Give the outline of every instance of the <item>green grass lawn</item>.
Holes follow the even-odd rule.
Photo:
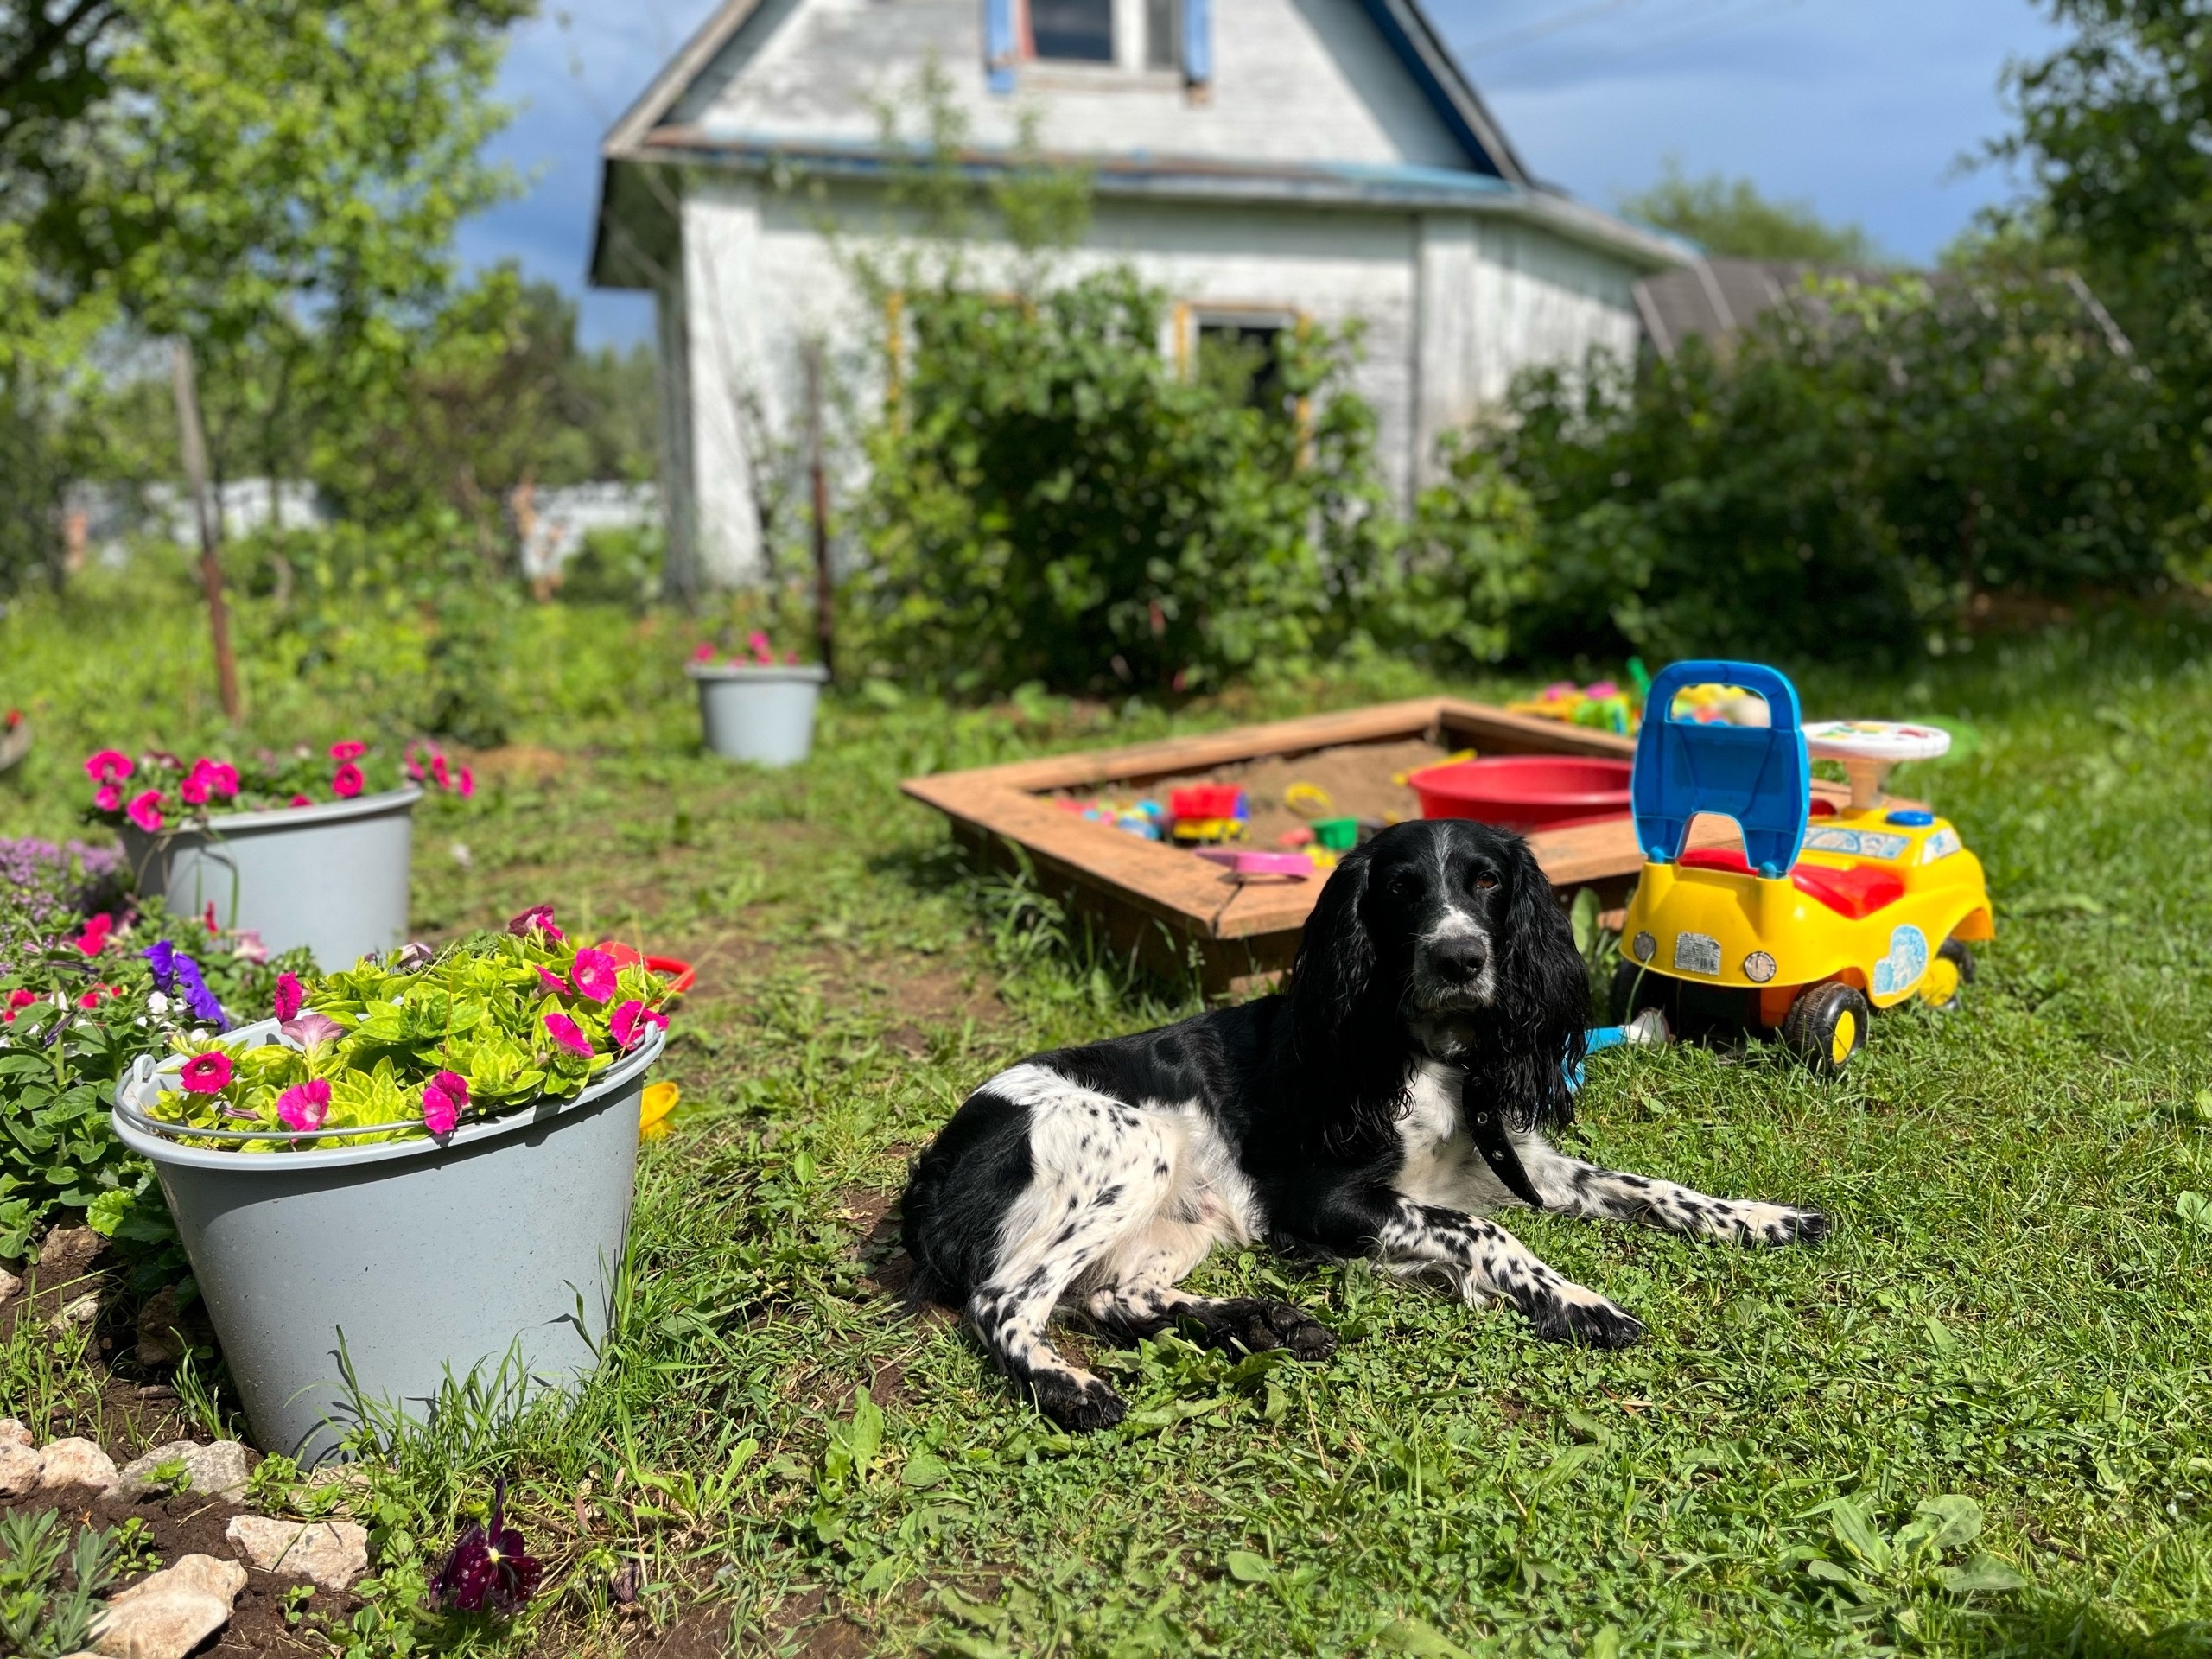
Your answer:
[[[906,1159],[991,1070],[1038,1047],[1145,1027],[1195,1007],[1177,987],[1135,982],[1033,893],[967,870],[934,818],[894,793],[902,772],[1402,695],[1416,683],[1382,671],[1183,711],[1117,714],[1038,699],[968,713],[857,697],[835,705],[808,767],[766,776],[701,758],[670,634],[556,616],[525,620],[514,672],[544,685],[516,759],[469,815],[426,823],[416,849],[416,925],[445,934],[550,899],[576,926],[620,931],[702,965],[661,1073],[683,1087],[673,1133],[644,1154],[631,1286],[606,1365],[580,1399],[503,1421],[467,1411],[396,1447],[372,1507],[396,1586],[504,1471],[553,1587],[516,1632],[461,1632],[467,1647],[588,1655],[734,1635],[749,1653],[2171,1654],[2212,1651],[2209,1213],[2188,1195],[2212,1191],[2212,681],[2204,624],[2110,616],[1888,677],[1805,673],[1807,712],[1963,720],[1971,753],[1897,781],[1955,817],[1990,870],[2000,932],[1961,1013],[1887,1014],[1846,1079],[1820,1083],[1767,1051],[1618,1051],[1597,1058],[1569,1145],[1611,1164],[1827,1211],[1837,1230],[1821,1248],[1759,1253],[1552,1217],[1510,1218],[1538,1254],[1647,1323],[1642,1346],[1603,1355],[1538,1344],[1510,1311],[1472,1311],[1368,1273],[1217,1255],[1197,1281],[1210,1294],[1274,1294],[1317,1309],[1348,1338],[1323,1366],[1234,1364],[1178,1346],[1092,1354],[1133,1402],[1119,1430],[1071,1440],[1021,1405],[949,1318],[911,1316],[884,1286]],[[151,628],[126,616],[26,607],[0,629],[0,703],[25,702],[55,742],[151,735],[163,720],[154,677],[133,667],[121,689],[71,664]],[[0,832],[67,828],[71,749],[0,797]],[[609,1575],[642,1561],[645,1615],[611,1605]],[[312,685],[266,696],[289,718],[352,695]],[[189,636],[165,623],[156,655],[194,673]],[[1987,1555],[2029,1581],[2016,1590],[1947,1589],[1993,1579]]]

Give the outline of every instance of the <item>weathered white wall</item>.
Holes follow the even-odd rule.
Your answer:
[[[882,322],[865,315],[839,255],[823,234],[827,221],[852,248],[886,245],[886,219],[873,197],[852,191],[823,202],[765,194],[741,181],[694,183],[683,207],[683,286],[689,300],[683,356],[690,386],[671,393],[687,399],[689,480],[670,491],[671,535],[685,535],[709,585],[753,581],[763,572],[758,498],[765,472],[790,465],[789,442],[802,422],[800,346],[810,336],[830,341],[832,361],[853,362]],[[1295,313],[1336,329],[1359,325],[1361,350],[1351,384],[1378,412],[1380,459],[1396,486],[1408,482],[1414,441],[1417,222],[1412,215],[1263,207],[1099,203],[1085,244],[1063,257],[1069,276],[1127,262],[1144,281],[1201,312]],[[987,246],[976,251],[976,279],[988,284],[1012,251]]]
[[[1179,73],[1087,65],[1022,65],[1014,96],[990,94],[983,75],[982,0],[766,0],[667,118],[714,132],[868,142],[878,137],[877,105],[907,99],[921,66],[934,53],[979,145],[1014,143],[1022,106],[1039,108],[1046,147],[1084,154],[1155,154],[1229,159],[1424,165],[1465,170],[1470,162],[1356,0],[1213,0],[1214,79],[1204,103],[1187,97]],[[1117,51],[1135,50],[1117,27]]]
[[[1357,325],[1361,347],[1350,384],[1377,411],[1379,460],[1400,492],[1428,477],[1437,437],[1502,397],[1517,370],[1539,362],[1580,362],[1593,345],[1632,355],[1638,339],[1630,270],[1543,230],[1469,214],[1361,212],[1291,206],[1186,205],[1107,200],[1097,204],[1085,244],[1064,257],[1068,274],[1127,262],[1144,281],[1198,311],[1296,313],[1336,329]],[[787,484],[802,417],[801,342],[818,337],[849,378],[883,323],[866,315],[828,227],[848,251],[891,246],[897,236],[875,195],[854,188],[821,198],[766,192],[747,181],[695,179],[684,200],[681,284],[662,296],[681,326],[665,329],[673,456],[669,500],[672,557],[691,560],[706,586],[750,582],[764,574],[760,504],[780,478]],[[1013,254],[988,244],[975,251],[975,280],[991,284]]]
[[[1636,272],[1616,261],[1529,225],[1468,214],[1431,213],[1421,218],[1419,232],[1419,330],[1412,463],[1421,480],[1433,476],[1437,438],[1503,397],[1515,374],[1541,364],[1580,364],[1593,347],[1634,359],[1641,330],[1632,296]]]

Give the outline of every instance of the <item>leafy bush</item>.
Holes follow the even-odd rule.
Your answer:
[[[2163,389],[2120,346],[2083,295],[2060,277],[1997,275],[1948,283],[1834,282],[1802,302],[1770,311],[1720,354],[1692,340],[1674,360],[1539,372],[1516,387],[1510,422],[1468,443],[1453,460],[1464,488],[1491,489],[1493,467],[1528,492],[1541,520],[1538,559],[1478,550],[1458,570],[1529,600],[1510,625],[1518,650],[1641,650],[1656,657],[1693,652],[1908,655],[1937,645],[1974,594],[1988,588],[2062,596],[2084,588],[2142,589],[2169,570],[2168,527],[2191,507],[2186,473],[2171,465],[2172,421]]]
[[[1350,637],[1354,620],[1344,597],[1374,553],[1368,531],[1376,505],[1370,411],[1339,387],[1349,345],[1313,330],[1279,336],[1279,397],[1258,407],[1221,375],[1185,378],[1160,353],[1163,299],[1118,269],[1008,300],[945,280],[906,306],[895,385],[864,442],[871,474],[857,516],[868,563],[849,583],[845,608],[859,653],[874,671],[968,694],[1034,682],[1066,690],[1184,690],[1328,656]]]

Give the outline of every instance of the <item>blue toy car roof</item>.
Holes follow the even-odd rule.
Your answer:
[[[1787,677],[1765,665],[1714,659],[1673,663],[1655,677],[1647,696],[1632,773],[1631,805],[1640,845],[1653,861],[1679,859],[1693,818],[1701,811],[1727,816],[1740,826],[1747,861],[1764,877],[1781,876],[1795,864],[1804,837],[1810,804],[1810,772],[1798,696]],[[1674,698],[1687,687],[1717,683],[1741,687],[1762,696],[1768,706],[1771,723],[1764,728],[1675,720],[1671,713]]]

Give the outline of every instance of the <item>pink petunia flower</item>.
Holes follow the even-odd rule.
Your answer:
[[[296,1130],[315,1130],[322,1128],[328,1114],[332,1087],[327,1079],[315,1078],[285,1090],[277,1099],[277,1116],[285,1127]]]
[[[81,994],[77,1000],[77,1006],[83,1009],[93,1009],[99,1006],[100,1000],[100,993],[96,989]]]
[[[430,770],[436,785],[442,789],[450,787],[450,775],[447,759],[442,753],[435,753],[432,758]]]
[[[235,958],[257,963],[266,963],[270,953],[257,930],[240,930],[235,935],[232,954]]]
[[[304,1004],[304,988],[296,975],[288,971],[280,974],[275,988],[273,1010],[274,1015],[280,1022],[293,1020],[300,1012]]]
[[[540,965],[537,969],[543,987],[550,994],[561,996],[567,996],[575,995],[569,983]]]
[[[776,660],[773,647],[765,632],[755,631],[748,636],[747,644],[757,663],[772,666]]]
[[[219,1052],[212,1052],[193,1056],[181,1068],[181,1081],[187,1092],[203,1094],[217,1093],[229,1084],[233,1074],[232,1062],[227,1055]]]
[[[200,773],[196,771],[179,785],[179,794],[184,803],[190,805],[202,805],[207,800],[209,792],[208,786]]]
[[[147,834],[159,833],[164,823],[162,809],[162,795],[159,790],[150,789],[142,792],[130,802],[125,812],[131,822]]]
[[[103,784],[96,793],[94,803],[96,810],[104,812],[113,812],[120,810],[122,805],[122,794],[119,785],[113,783]]]
[[[311,798],[305,794],[298,793],[290,798],[288,804],[293,807],[303,807],[314,805]]]
[[[690,657],[694,663],[704,664],[712,662],[716,654],[715,647],[711,642],[702,641],[696,646]]]
[[[464,800],[472,797],[475,790],[472,770],[465,766],[458,769],[454,787],[456,793]]]
[[[212,793],[227,798],[235,797],[239,791],[239,779],[235,766],[228,762],[207,762],[206,780]]]
[[[334,794],[342,798],[353,798],[361,792],[365,780],[359,768],[350,760],[340,766],[333,778],[331,786]]]
[[[35,1004],[39,1000],[36,994],[26,988],[18,988],[10,994],[6,1000],[4,1009],[0,1009],[0,1023],[13,1023],[16,1018],[18,1010]]]
[[[304,1011],[289,1019],[280,1021],[279,1032],[311,1052],[326,1044],[343,1037],[346,1029],[334,1020],[315,1011]]]
[[[549,903],[531,906],[511,919],[505,930],[512,935],[524,937],[534,931],[541,932],[550,941],[560,942],[565,936],[554,924],[554,909]]]
[[[613,957],[603,951],[588,948],[578,950],[571,969],[570,977],[577,994],[594,1002],[603,1003],[613,998],[617,988],[616,964]]]
[[[365,743],[355,741],[342,741],[332,745],[329,750],[330,759],[337,762],[343,763],[355,760],[366,753],[368,747]]]
[[[549,1033],[560,1046],[578,1055],[588,1058],[594,1053],[592,1046],[575,1020],[562,1014],[548,1014],[543,1018],[543,1023]]]
[[[75,941],[76,947],[86,957],[97,956],[107,945],[113,924],[112,915],[102,912],[88,919],[83,931]]]
[[[656,1027],[665,1031],[669,1023],[667,1014],[646,1007],[641,1001],[633,999],[626,1001],[616,1007],[610,1017],[610,1033],[620,1049],[627,1051],[644,1040],[649,1029]]]
[[[456,1125],[460,1113],[468,1106],[469,1094],[467,1080],[451,1071],[442,1071],[423,1087],[422,1109],[426,1127],[435,1135],[450,1134]]]
[[[111,748],[99,751],[87,758],[84,764],[88,776],[97,783],[110,783],[130,778],[135,770],[133,763],[127,755]]]

